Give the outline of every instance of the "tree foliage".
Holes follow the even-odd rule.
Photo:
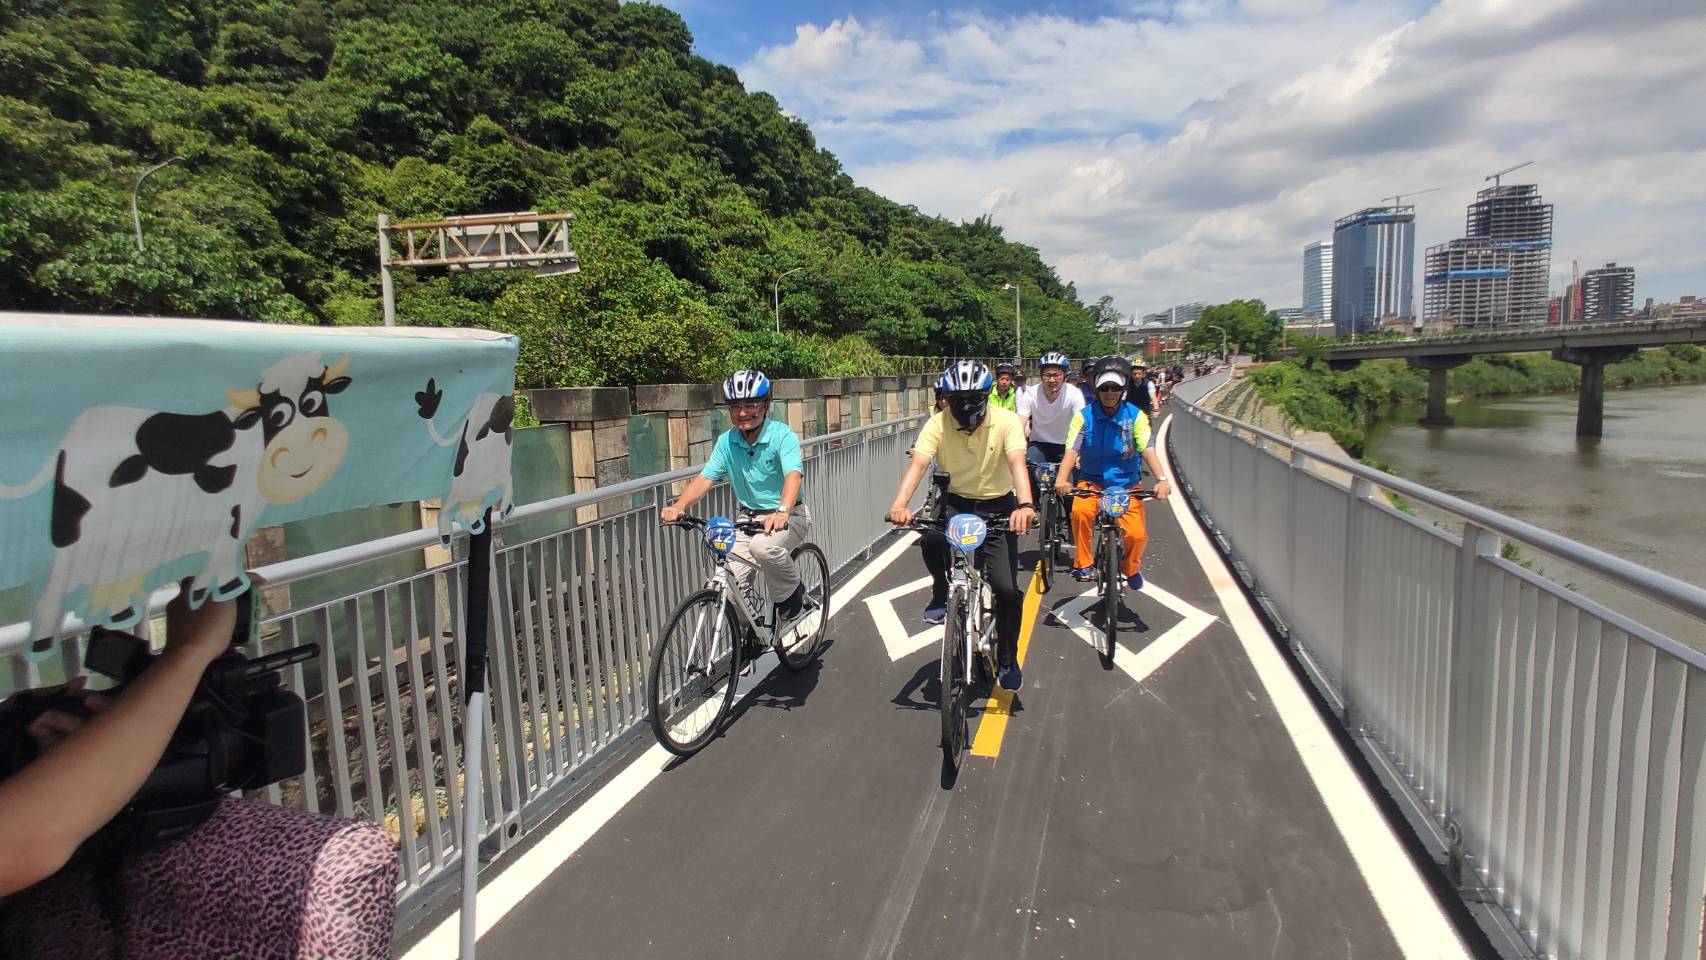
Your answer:
[[[1218,352],[1223,342],[1222,331],[1228,348],[1267,359],[1279,350],[1282,341],[1283,325],[1277,313],[1268,310],[1260,299],[1242,300],[1207,307],[1187,335],[1187,343],[1194,348]]]
[[[1013,348],[1013,284],[1020,288],[1025,351],[1105,352],[1112,304],[1085,306],[1031,247],[1009,241],[987,217],[965,224],[927,216],[861,188],[770,95],[746,90],[733,70],[697,57],[681,17],[658,5],[600,0],[413,0],[403,5],[344,0],[14,0],[0,9],[0,307],[184,314],[295,323],[364,324],[380,321],[374,226],[380,212],[396,221],[507,210],[572,210],[583,273],[566,278],[418,273],[398,277],[398,313],[401,323],[498,327],[523,336],[523,385],[602,384],[706,376],[746,360],[794,374],[861,372],[886,354],[1009,354]],[[143,169],[171,156],[182,159],[148,178],[139,195],[146,248],[136,251],[129,224],[129,192]]]

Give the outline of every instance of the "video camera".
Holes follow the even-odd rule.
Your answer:
[[[238,651],[252,633],[249,593],[239,599],[238,624],[231,647],[209,664],[158,764],[113,823],[129,840],[160,840],[203,822],[226,792],[262,787],[303,773],[307,763],[305,704],[299,695],[283,688],[280,670],[319,656],[319,646],[313,643],[251,659]],[[157,657],[142,638],[98,626],[90,632],[84,663],[86,669],[119,682],[113,694],[150,667]],[[34,699],[9,718],[7,740],[15,741],[5,766],[18,767],[34,758],[35,747],[23,732],[32,719],[50,708],[88,717],[80,697],[61,695]]]

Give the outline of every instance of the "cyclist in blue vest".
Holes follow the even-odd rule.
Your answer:
[[[1138,489],[1142,474],[1140,463],[1146,464],[1157,479],[1156,498],[1166,500],[1172,489],[1154,451],[1154,436],[1148,414],[1124,398],[1132,379],[1118,358],[1104,358],[1091,375],[1098,401],[1075,414],[1067,433],[1066,450],[1056,483],[1056,491],[1063,496],[1071,492],[1074,473],[1079,487],[1098,491],[1111,487]],[[1075,550],[1072,575],[1081,582],[1094,579],[1092,546],[1094,521],[1100,506],[1095,498],[1075,498],[1071,518]],[[1147,542],[1142,501],[1135,500],[1119,521],[1124,541],[1123,573],[1132,589],[1142,589],[1141,556]]]
[[[770,418],[771,383],[765,375],[757,370],[741,370],[730,375],[722,384],[719,399],[728,405],[733,428],[722,433],[701,473],[690,480],[676,501],[659,512],[663,523],[675,522],[719,481],[729,480],[744,518],[762,520],[764,533],[739,536],[731,554],[747,562],[729,565],[744,592],[751,589],[754,572],[762,572],[777,603],[779,622],[795,621],[801,614],[805,591],[791,552],[810,537],[812,518],[801,498],[803,459],[799,438],[787,424]]]

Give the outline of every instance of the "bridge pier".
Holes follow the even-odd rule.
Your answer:
[[[1577,437],[1601,437],[1603,433],[1604,369],[1606,364],[1630,358],[1638,352],[1636,347],[1613,346],[1592,348],[1560,348],[1551,352],[1554,359],[1580,366],[1582,370],[1578,391]]]
[[[1407,357],[1407,361],[1410,367],[1428,371],[1429,382],[1426,414],[1418,421],[1421,426],[1453,427],[1455,421],[1446,411],[1447,387],[1447,374],[1450,369],[1468,362],[1470,355],[1432,355]]]

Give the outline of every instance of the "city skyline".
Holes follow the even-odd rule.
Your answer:
[[[1461,236],[1463,205],[1490,172],[1527,159],[1558,209],[1555,267],[1612,260],[1641,264],[1641,295],[1667,300],[1706,291],[1706,248],[1675,243],[1656,223],[1697,221],[1706,215],[1706,145],[1686,118],[1706,93],[1706,9],[1696,0],[1651,0],[1610,6],[1585,0],[1539,0],[1518,6],[1469,1],[1206,0],[1058,5],[948,1],[925,9],[861,0],[780,7],[751,0],[670,0],[695,32],[701,53],[734,67],[751,90],[768,92],[811,129],[862,186],[958,222],[987,214],[1012,238],[1035,247],[1090,302],[1107,293],[1122,313],[1136,317],[1180,302],[1255,297],[1283,306],[1299,304],[1297,253],[1342,215],[1400,191],[1439,187],[1416,204],[1419,249]]]

